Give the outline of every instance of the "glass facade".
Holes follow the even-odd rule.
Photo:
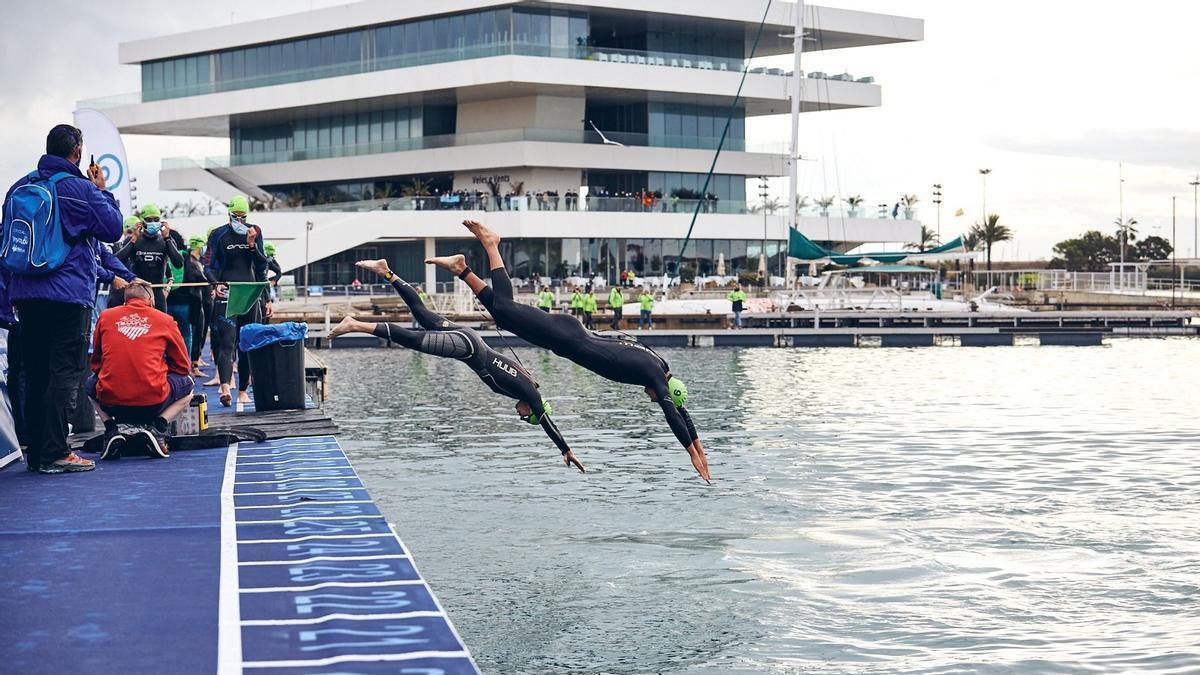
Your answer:
[[[363,180],[261,186],[264,190],[275,197],[282,205],[293,208],[304,206],[308,207],[320,205],[383,199],[397,199],[408,196],[419,196],[442,194],[451,191],[454,177],[449,174],[432,175],[415,175],[383,177]]]
[[[581,51],[588,41],[588,21],[585,13],[518,7],[458,14],[385,25],[142,63],[143,100],[153,100],[418,65],[510,53],[581,58],[587,55]]]
[[[231,126],[231,163],[236,165],[278,161],[291,161],[325,157],[375,153],[406,149],[404,141],[429,135],[454,134],[456,127],[456,106],[433,106],[413,106],[352,112],[330,112],[307,115],[285,123],[256,124],[251,122],[234,122]]]
[[[382,70],[507,54],[515,54],[736,71],[744,67],[745,40],[740,27],[719,22],[572,11],[518,5],[510,7],[432,17],[142,63],[142,100],[149,101]]]

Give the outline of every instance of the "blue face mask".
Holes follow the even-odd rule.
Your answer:
[[[157,237],[161,229],[161,224],[156,222],[145,223],[144,233],[152,237]]]
[[[249,227],[247,224],[241,222],[236,219],[231,218],[230,223],[231,227],[236,234],[243,235],[247,235]]]

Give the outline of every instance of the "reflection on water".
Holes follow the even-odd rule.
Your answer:
[[[703,486],[654,405],[636,388],[613,384],[540,350],[517,350],[553,404],[558,423],[591,473],[568,470],[540,429],[518,420],[509,401],[490,393],[463,365],[395,349],[325,351],[333,377],[331,408],[360,474],[410,547],[486,673],[790,673],[1196,671],[1200,668],[1200,548],[1194,532],[1200,513],[1200,465],[1194,397],[1200,341],[1124,340],[1104,348],[744,349],[661,350],[692,391],[689,407],[710,452],[715,485]]]

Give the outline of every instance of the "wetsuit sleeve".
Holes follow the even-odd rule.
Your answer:
[[[178,248],[174,244],[173,240],[166,242],[165,251],[167,257],[175,267],[183,267],[183,258]]]
[[[656,382],[655,389],[658,402],[672,431],[682,446],[686,448],[690,447],[693,439],[688,425],[680,411],[674,404],[670,397],[666,382]]]
[[[684,420],[693,442],[698,440],[698,434],[690,416],[684,407],[679,407],[677,409]]]
[[[539,418],[541,426],[547,435],[554,443],[560,451],[561,455],[570,452],[570,448],[549,415],[541,414]]]
[[[275,273],[275,277],[274,281],[278,281],[282,276],[282,268],[274,257],[273,257],[268,260],[268,270]]]
[[[134,248],[135,241],[131,238],[125,242],[125,244],[117,248],[115,252],[115,257],[122,263],[127,262],[132,255]]]
[[[103,272],[107,272],[108,279],[105,283],[111,283],[112,277],[116,276],[128,281],[132,281],[136,277],[123,263],[106,245],[98,244],[101,267]]]
[[[224,226],[214,231],[210,236],[207,244],[208,254],[204,269],[205,275],[211,283],[220,283],[220,276],[223,266],[223,252],[218,243],[223,232]]]
[[[265,252],[265,245],[262,230],[258,226],[254,226],[258,232],[253,250],[255,254],[253,265],[256,279],[263,281],[267,281],[268,258]]]

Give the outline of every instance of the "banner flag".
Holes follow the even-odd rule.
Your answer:
[[[258,302],[263,290],[267,286],[267,282],[232,282],[228,288],[228,294],[225,317],[239,316],[247,312]]]
[[[85,170],[92,157],[102,169],[107,188],[116,199],[120,212],[124,215],[132,215],[132,201],[131,180],[125,148],[119,132],[113,122],[102,113],[93,109],[81,109],[74,112],[75,125],[83,132],[84,148],[81,169]]]
[[[16,434],[15,420],[12,412],[8,389],[9,366],[8,361],[8,330],[0,327],[0,468],[20,459],[21,455]]]

